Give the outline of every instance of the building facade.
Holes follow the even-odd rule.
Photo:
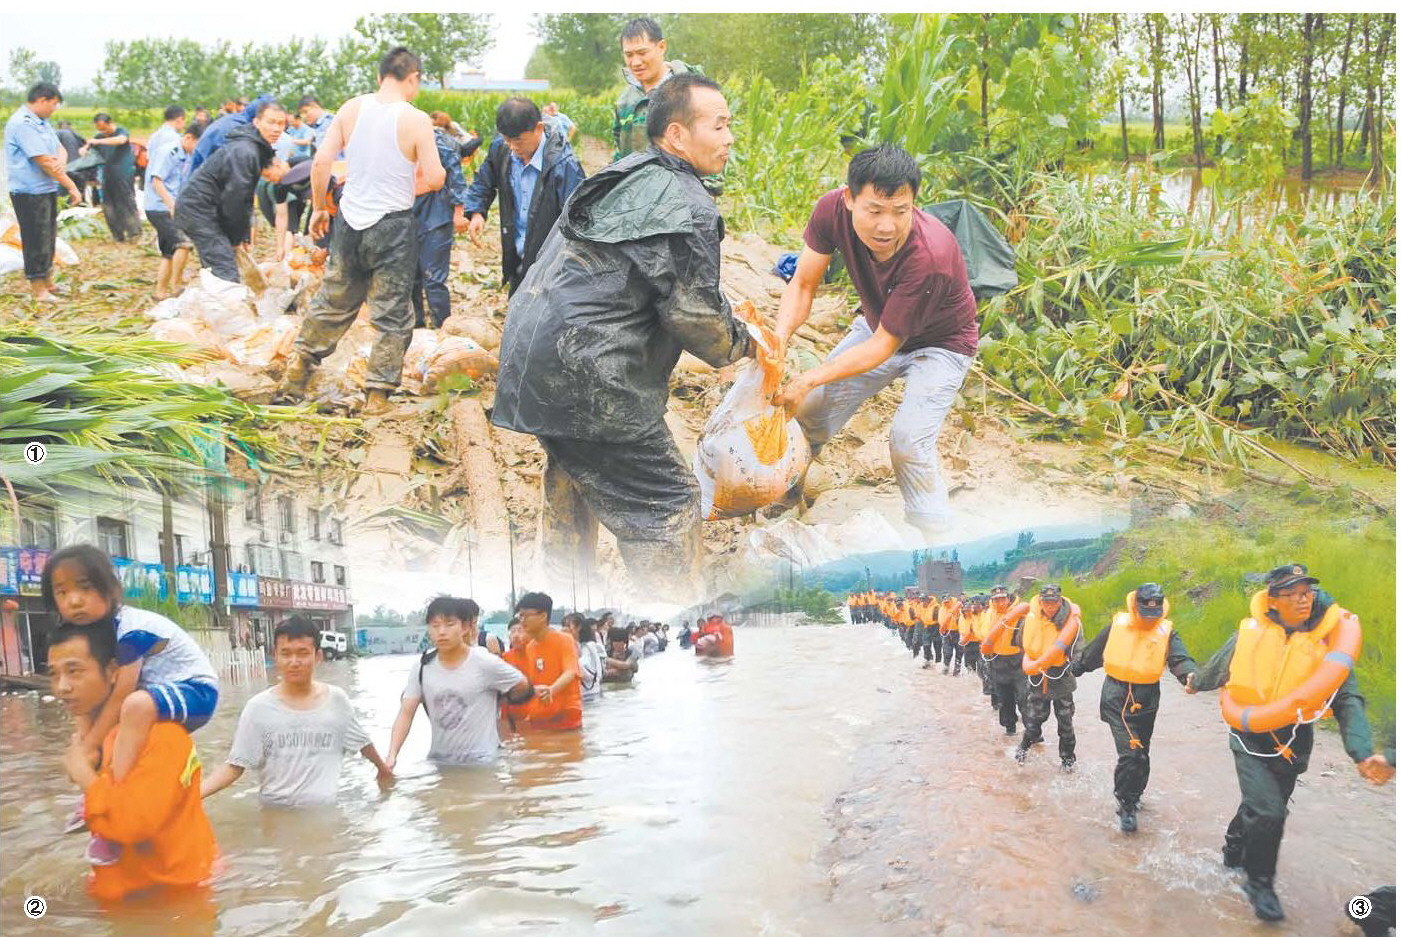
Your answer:
[[[68,490],[59,495],[20,492],[18,518],[7,501],[0,513],[0,600],[11,599],[19,606],[0,623],[0,674],[42,673],[49,635],[58,623],[42,602],[40,580],[52,551],[71,544],[92,543],[111,557],[129,600],[174,600],[181,606],[202,608],[208,628],[226,628],[235,647],[270,647],[272,629],[292,613],[307,616],[324,629],[354,635],[354,618],[341,516],[293,491],[234,484],[231,495],[211,499],[194,495],[165,499],[157,492],[132,488],[101,492]],[[227,571],[220,589],[215,569]]]
[[[959,560],[941,560],[929,559],[919,565],[917,578],[920,591],[930,595],[960,594],[963,590],[963,572]]]

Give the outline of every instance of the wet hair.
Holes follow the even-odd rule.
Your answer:
[[[302,97],[298,102],[297,107],[298,111],[310,105],[321,106],[321,103],[317,97],[308,93]]]
[[[263,115],[266,111],[271,110],[286,114],[286,109],[282,104],[274,100],[268,100],[260,104],[256,110],[255,115],[255,119],[261,119]]]
[[[859,152],[852,160],[848,167],[847,184],[853,198],[868,185],[873,186],[878,194],[885,197],[894,196],[902,187],[909,186],[912,195],[917,197],[921,179],[921,172],[913,157],[906,150],[891,144],[884,144]]]
[[[514,138],[533,130],[543,120],[539,107],[530,99],[522,97],[512,97],[503,102],[496,111],[495,124],[497,130],[503,137]]]
[[[515,611],[528,610],[535,610],[544,612],[548,619],[553,609],[553,599],[548,595],[541,592],[528,592],[520,597],[515,606]]]
[[[53,587],[53,576],[62,563],[73,563],[78,565],[85,577],[102,593],[107,596],[112,605],[112,611],[121,604],[124,590],[113,565],[107,554],[100,549],[89,544],[76,544],[59,550],[51,554],[41,576],[41,593],[44,603],[49,610],[58,613]]]
[[[33,103],[40,100],[48,100],[55,99],[62,103],[63,97],[57,86],[52,82],[40,81],[30,87],[27,94],[27,103]]]
[[[165,109],[163,119],[167,122],[186,116],[186,109],[178,105],[170,105]]]
[[[476,620],[480,614],[480,606],[473,599],[444,596],[438,596],[430,602],[425,612],[425,623],[436,617],[454,617],[466,624]]]
[[[308,619],[302,616],[293,616],[280,623],[273,632],[273,646],[276,647],[278,639],[282,638],[288,642],[304,638],[312,640],[313,648],[319,646],[320,634],[320,629]]]
[[[650,42],[655,43],[659,42],[664,38],[660,25],[654,20],[648,17],[638,17],[630,20],[623,28],[619,37],[620,44],[628,39],[645,38]]]
[[[116,632],[114,628],[99,628],[69,624],[61,624],[50,636],[48,644],[49,649],[72,640],[82,640],[86,642],[90,654],[101,668],[105,668],[107,664],[116,660]]]
[[[378,74],[381,81],[387,77],[392,77],[400,81],[407,80],[411,74],[421,73],[422,67],[420,58],[403,45],[392,48],[384,55],[379,64]]]
[[[99,112],[94,115],[93,120],[94,124],[111,122],[111,117],[109,113],[105,112]]]
[[[695,118],[693,88],[708,88],[721,92],[719,84],[705,76],[693,73],[685,73],[671,77],[652,92],[647,110],[647,132],[650,139],[655,141],[662,138],[670,124],[679,123],[689,128]]]

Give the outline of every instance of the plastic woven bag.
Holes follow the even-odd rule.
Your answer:
[[[706,424],[695,453],[693,468],[701,489],[703,518],[713,520],[742,516],[779,501],[802,476],[811,459],[811,449],[796,420],[788,418],[784,410],[769,403],[782,381],[784,362],[776,357],[777,340],[771,329],[757,322],[752,305],[744,302],[736,311],[736,316],[746,321],[758,347],[756,359],[744,361],[739,367],[737,378]]]

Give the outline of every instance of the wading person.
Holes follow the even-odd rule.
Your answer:
[[[334,804],[345,754],[360,753],[376,767],[381,781],[393,776],[363,728],[344,689],[315,680],[315,668],[321,657],[319,628],[306,619],[296,615],[277,626],[273,633],[274,660],[280,683],[251,697],[240,715],[228,759],[204,778],[201,794],[206,797],[235,783],[247,769],[258,769],[260,802],[268,806],[289,807]]]
[[[654,147],[615,163],[581,184],[510,304],[500,352],[501,365],[492,419],[497,426],[537,436],[546,454],[542,527],[546,567],[553,578],[566,584],[577,570],[591,571],[599,521],[613,533],[636,590],[686,600],[696,592],[701,552],[700,490],[664,421],[669,395],[668,379],[683,349],[717,368],[753,353],[746,325],[735,319],[719,287],[719,246],[723,225],[713,199],[702,189],[697,174],[723,169],[732,143],[726,101],[714,81],[685,74],[667,82],[653,95],[648,121]]]
[[[1241,803],[1226,831],[1223,857],[1226,867],[1244,869],[1247,876],[1243,889],[1257,917],[1268,921],[1283,920],[1284,912],[1274,889],[1274,876],[1290,798],[1298,780],[1307,769],[1314,742],[1313,723],[1293,721],[1272,730],[1249,731],[1251,716],[1262,722],[1274,704],[1317,678],[1324,667],[1344,676],[1331,699],[1331,709],[1339,724],[1344,748],[1364,778],[1379,785],[1394,774],[1384,755],[1374,752],[1364,703],[1352,670],[1360,643],[1360,627],[1354,615],[1338,605],[1301,564],[1278,566],[1267,575],[1265,588],[1254,595],[1236,634],[1187,681],[1187,693],[1225,688],[1221,707],[1241,709],[1242,727],[1231,726],[1230,744],[1241,792]],[[1347,652],[1339,647],[1351,630],[1358,644]],[[1318,709],[1328,706],[1326,691],[1316,702]]]
[[[1137,831],[1139,803],[1150,774],[1150,748],[1161,696],[1160,680],[1166,668],[1184,685],[1197,667],[1167,615],[1170,608],[1161,585],[1146,582],[1127,596],[1125,610],[1117,612],[1109,625],[1087,644],[1071,665],[1071,673],[1078,675],[1104,667],[1106,675],[1100,692],[1100,718],[1109,726],[1118,755],[1114,774],[1114,791],[1121,831],[1128,833]]]
[[[551,597],[543,593],[533,592],[520,597],[515,609],[529,639],[526,647],[527,677],[534,687],[535,698],[518,722],[518,728],[557,730],[579,729],[582,724],[582,697],[580,665],[574,641],[568,634],[550,627],[550,617],[553,605]]]
[[[57,225],[57,193],[63,188],[75,205],[82,202],[81,192],[65,172],[67,153],[48,120],[63,101],[59,88],[47,82],[38,82],[29,89],[26,104],[19,106],[6,123],[4,132],[5,162],[9,195],[20,231],[24,270],[33,300],[52,304],[58,301],[53,275]]]
[[[335,116],[313,159],[311,235],[318,240],[332,232],[325,278],[306,315],[277,395],[281,400],[301,401],[314,366],[332,354],[366,302],[377,336],[370,353],[363,416],[387,413],[389,393],[400,385],[404,355],[411,341],[414,313],[411,295],[418,272],[418,227],[412,213],[416,193],[441,188],[446,176],[428,116],[410,105],[420,86],[420,58],[402,46],[390,50],[379,63],[379,91],[351,99]],[[347,178],[333,226],[326,205],[333,161],[343,149],[347,160]]]
[[[135,157],[128,129],[116,125],[108,113],[97,113],[93,119],[97,133],[89,139],[83,152],[93,147],[99,148],[103,160],[102,175],[102,203],[104,219],[114,240],[120,242],[140,237],[141,225],[135,197]]]
[[[119,781],[110,767],[117,728],[106,735],[98,768],[81,740],[74,739],[62,760],[69,777],[83,792],[88,829],[112,847],[113,854],[99,859],[89,855],[93,867],[88,889],[99,899],[118,900],[153,889],[197,885],[209,878],[217,850],[214,835],[200,800],[201,764],[192,740],[185,728],[172,722],[156,722],[138,749],[131,770]],[[74,716],[88,722],[96,720],[118,682],[117,641],[113,628],[62,624],[51,636],[47,656],[52,692]]]
[[[566,138],[554,128],[548,129],[537,106],[527,98],[510,98],[497,108],[496,119],[497,138],[493,140],[468,192],[465,211],[470,218],[469,231],[474,244],[480,245],[480,237],[490,205],[499,197],[503,281],[514,294],[533,262],[568,198],[584,179],[584,172]]]
[[[638,671],[642,654],[639,650],[631,646],[626,628],[621,627],[613,627],[608,630],[608,645],[607,654],[603,661],[604,670],[602,679],[604,683],[630,683]]]
[[[982,640],[980,648],[988,674],[999,722],[1007,736],[1016,736],[1019,711],[1023,714],[1028,687],[1026,676],[1022,669],[1021,623],[1030,607],[1023,603],[1012,607],[1010,596],[1005,586],[997,585],[991,591],[990,623],[987,636]]]
[[[228,133],[227,142],[195,169],[192,153],[189,173],[175,202],[174,219],[179,230],[193,243],[201,264],[222,280],[235,283],[241,282],[234,248],[249,242],[251,235],[251,218],[255,189],[260,178],[272,182],[280,181],[288,165],[275,159],[274,146],[285,127],[286,113],[280,104],[270,101],[262,104],[249,125],[235,127]]]
[[[509,704],[523,704],[533,696],[530,683],[514,665],[475,645],[479,608],[473,600],[441,596],[430,602],[425,614],[429,638],[433,646],[410,671],[408,681],[401,698],[401,707],[392,728],[389,750],[383,764],[392,772],[420,705],[426,712],[431,729],[430,760],[446,765],[466,765],[490,762],[497,757],[500,744],[498,725],[498,695],[504,695]]]
[[[963,602],[961,598],[950,594],[945,596],[938,609],[938,633],[935,637],[942,644],[943,672],[950,675],[951,662],[953,667],[952,674],[957,675],[961,673],[962,661],[958,646],[958,622],[961,616]]]
[[[1016,753],[1018,762],[1025,762],[1030,745],[1043,742],[1043,727],[1053,710],[1057,724],[1058,748],[1063,770],[1072,771],[1076,762],[1076,738],[1073,723],[1076,680],[1069,663],[1075,649],[1081,626],[1079,608],[1063,596],[1059,584],[1046,584],[1021,620],[1020,642],[1027,662],[1045,661],[1045,665],[1035,673],[1028,675],[1023,708],[1024,734]],[[1065,639],[1060,638],[1069,625],[1074,634]]]
[[[780,304],[776,331],[783,345],[809,318],[813,300],[835,251],[840,251],[862,304],[849,332],[821,365],[790,379],[773,400],[795,414],[816,454],[854,416],[863,403],[896,380],[905,379],[904,395],[890,425],[890,459],[904,502],[906,521],[928,537],[936,536],[951,518],[947,487],[939,467],[937,436],[971,365],[978,341],[976,307],[959,244],[946,226],[916,206],[921,174],[912,156],[897,147],[884,145],[858,153],[849,166],[846,185],[820,198],[804,232],[804,246]],[[800,497],[800,483],[789,496]]]

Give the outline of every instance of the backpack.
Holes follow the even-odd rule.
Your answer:
[[[420,701],[426,714],[431,718],[431,714],[427,705],[426,690],[423,683],[424,671],[426,665],[437,657],[438,650],[434,648],[421,655],[418,673],[421,694]]]

